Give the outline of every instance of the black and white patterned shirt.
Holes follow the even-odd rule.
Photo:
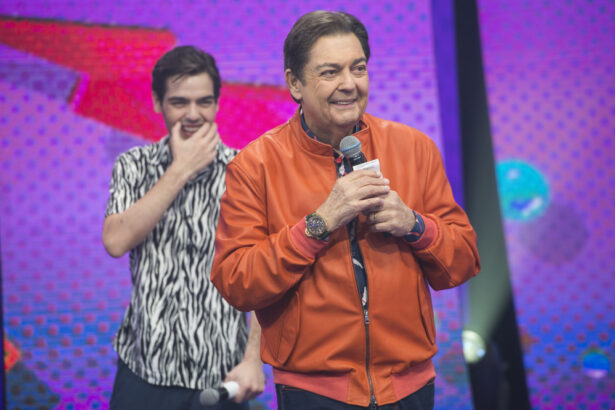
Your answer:
[[[130,251],[130,266],[132,285],[131,300],[113,344],[119,356],[138,376],[153,384],[202,389],[218,386],[226,375],[242,358],[247,340],[247,329],[245,315],[233,308],[223,299],[210,281],[210,271],[213,260],[215,234],[219,213],[219,203],[225,188],[225,170],[236,151],[220,143],[216,159],[186,184],[154,229],[141,244]],[[160,178],[171,163],[171,155],[167,136],[157,143],[132,149],[118,156],[114,166],[106,215],[121,213],[147,193]]]

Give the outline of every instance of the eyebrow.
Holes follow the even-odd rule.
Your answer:
[[[325,63],[318,65],[315,70],[319,70],[323,68],[330,67],[338,69],[342,67],[340,64],[332,63]],[[367,62],[367,61],[365,57],[360,57],[362,58],[355,59],[351,64],[351,66],[353,66],[362,62]]]
[[[168,100],[170,102],[185,102],[189,101],[189,99],[185,97],[177,96],[172,96],[174,97],[169,97]],[[214,100],[216,96],[212,95],[209,95],[198,98],[197,101]]]

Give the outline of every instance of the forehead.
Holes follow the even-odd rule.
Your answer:
[[[321,37],[315,42],[310,51],[307,65],[313,68],[318,65],[330,63],[335,64],[343,64],[351,62],[361,58],[366,58],[360,42],[356,35],[352,33],[341,33]]]
[[[213,82],[209,74],[205,73],[200,73],[195,75],[178,75],[167,78],[166,83],[166,87],[165,98],[175,97],[194,98],[201,98],[209,95],[214,96],[214,89]]]

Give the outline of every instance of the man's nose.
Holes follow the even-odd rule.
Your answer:
[[[200,112],[199,112],[197,104],[193,103],[190,103],[192,104],[189,104],[185,115],[185,118],[189,120],[198,120],[200,116]]]
[[[349,69],[345,69],[347,70],[342,70],[339,77],[340,81],[338,88],[341,90],[351,90],[355,88],[355,79]]]

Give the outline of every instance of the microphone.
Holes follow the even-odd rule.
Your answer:
[[[354,135],[350,135],[343,138],[340,143],[340,149],[344,157],[348,159],[354,170],[365,169],[372,169],[380,171],[379,159],[375,159],[368,162],[361,150],[361,142]],[[391,234],[385,231],[384,235],[387,239]]]
[[[343,138],[340,143],[340,149],[344,157],[348,159],[354,170],[365,169],[372,169],[380,171],[380,164],[378,158],[368,162],[361,150],[361,143],[357,137],[350,135]]]
[[[347,158],[352,166],[358,165],[367,162],[366,158],[361,150],[361,142],[354,135],[350,135],[343,138],[340,143],[340,149],[345,158]]]
[[[201,405],[208,406],[212,406],[217,404],[222,401],[227,400],[233,399],[237,394],[239,390],[239,386],[237,382],[233,381],[229,381],[222,384],[222,386],[217,388],[209,388],[202,391],[199,396],[199,401]]]

